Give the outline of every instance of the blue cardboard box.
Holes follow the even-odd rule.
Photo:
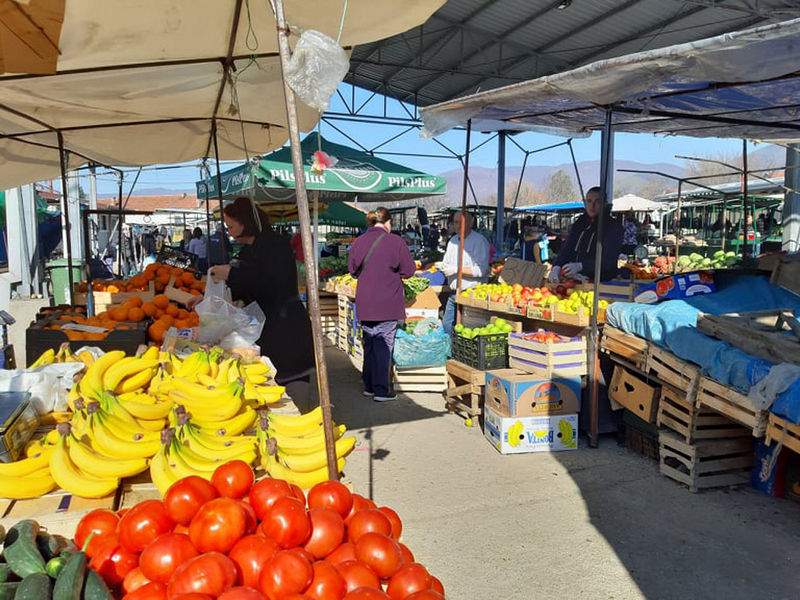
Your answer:
[[[486,372],[485,405],[503,416],[516,417],[531,417],[535,416],[572,414],[580,412],[580,377],[547,379],[515,369],[502,369]]]
[[[787,457],[787,451],[782,451],[778,457],[773,456],[779,449],[777,444],[767,445],[763,438],[756,441],[754,452],[756,461],[751,474],[751,486],[756,489],[772,497],[784,497],[785,493]]]

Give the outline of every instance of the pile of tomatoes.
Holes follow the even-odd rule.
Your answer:
[[[444,600],[444,588],[399,540],[403,524],[395,511],[351,492],[337,480],[320,483],[309,490],[307,499],[301,489],[280,479],[265,478],[255,482],[253,470],[243,461],[232,461],[217,468],[210,482],[200,477],[186,477],[171,486],[162,500],[145,500],[126,510],[97,509],[87,514],[78,524],[74,542],[85,549],[91,565],[124,600],[386,600]]]

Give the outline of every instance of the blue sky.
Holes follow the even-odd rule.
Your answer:
[[[385,145],[383,143],[404,131],[406,127],[391,125],[378,125],[336,120],[330,124],[322,122],[321,134],[331,141],[356,147],[348,136],[369,150],[381,145],[377,152],[405,153],[405,156],[381,154],[381,157],[428,173],[437,174],[460,168],[459,162],[452,158],[438,158],[410,156],[414,154],[452,156],[434,140],[421,140],[416,130],[409,131]],[[616,134],[615,139],[615,158],[619,160],[632,160],[644,163],[683,163],[676,155],[708,157],[724,152],[742,152],[741,140],[701,139],[672,136],[657,136],[646,134]],[[194,184],[200,177],[198,161],[187,166],[167,169],[148,167],[143,170],[136,185],[134,194],[145,193],[148,189],[163,188],[180,192],[194,192]],[[590,138],[572,142],[578,162],[600,159],[600,134],[595,134]],[[531,155],[528,165],[555,165],[571,162],[567,146],[557,148]],[[497,143],[493,140],[471,153],[470,166],[495,168],[497,164]],[[520,146],[529,151],[557,144],[565,139],[541,134],[526,133],[514,137]],[[444,134],[437,138],[459,155],[465,151],[465,133],[458,131]],[[383,106],[382,96],[371,97],[367,92],[356,90],[356,106],[366,102],[366,110],[381,111]],[[118,194],[116,179],[110,175],[98,176],[98,194]],[[525,155],[510,141],[507,145],[506,166],[521,166]],[[399,103],[389,100],[387,113],[392,116],[408,116]],[[346,108],[342,98],[333,96],[330,112],[345,112]],[[135,169],[127,169],[124,188],[126,195],[135,177]],[[490,136],[475,133],[471,145],[475,149]],[[343,86],[342,95],[349,100],[351,95],[349,86]],[[241,163],[229,162],[222,165],[223,170]],[[82,182],[84,189],[88,190],[88,183]],[[755,148],[749,144],[750,152]]]

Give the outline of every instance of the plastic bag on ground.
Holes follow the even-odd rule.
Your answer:
[[[446,361],[451,355],[451,339],[441,328],[422,336],[410,335],[401,329],[397,331],[393,355],[395,365],[400,368],[415,367],[431,367],[444,366]]]
[[[302,102],[311,107],[324,111],[329,109],[331,97],[345,77],[349,68],[349,60],[347,54],[335,40],[322,33],[312,30],[307,30],[302,33],[289,62],[286,74],[286,80]]]
[[[50,412],[67,410],[67,400],[69,389],[73,386],[73,377],[84,368],[84,363],[78,362],[76,363],[55,363],[39,367],[35,369],[0,370],[0,392],[12,391],[17,392],[27,391],[31,393],[31,402],[38,414],[42,415]]]

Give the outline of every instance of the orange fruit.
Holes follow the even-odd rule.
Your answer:
[[[157,309],[156,305],[152,302],[144,302],[141,306],[143,313],[148,317],[153,317],[158,309]]]
[[[165,290],[166,286],[166,284],[165,284],[159,280],[155,282],[155,290],[157,293],[161,293]]]
[[[183,269],[182,269],[178,267],[175,267],[170,270],[170,274],[178,279],[180,279],[184,273]]]
[[[144,312],[141,308],[137,307],[132,307],[128,312],[128,320],[135,322],[139,322],[143,320],[145,316]]]
[[[158,321],[147,328],[148,336],[150,340],[157,343],[162,343],[165,331],[162,325]]]
[[[187,319],[177,319],[174,323],[175,327],[182,329],[191,327],[191,322]]]
[[[163,294],[159,294],[154,297],[153,302],[157,308],[162,309],[166,309],[170,305],[170,301],[168,297]]]
[[[173,317],[177,317],[179,313],[179,309],[176,305],[172,304],[170,304],[165,310],[166,314],[171,316]]]
[[[156,309],[156,311],[154,315],[153,316],[157,319],[159,319],[166,314],[164,310],[162,309]]]
[[[128,300],[128,302],[131,306],[136,307],[141,307],[144,303],[143,299],[139,296],[133,296],[132,298]]]
[[[126,307],[122,306],[112,309],[110,312],[111,317],[118,322],[122,322],[127,320],[129,311]]]
[[[182,319],[187,319],[189,315],[188,311],[184,309],[179,309],[178,313],[175,318]]]
[[[181,282],[187,285],[191,284],[192,283],[196,280],[193,274],[189,272],[184,272],[181,276]]]
[[[164,284],[169,284],[171,277],[170,273],[166,272],[168,273],[160,274],[158,277],[158,281],[159,281]]]
[[[149,271],[145,271],[144,276],[146,281],[151,281],[155,279],[155,272],[156,271],[153,270]]]
[[[119,293],[120,289],[117,285],[111,284],[106,287],[105,291],[109,292],[110,293]]]
[[[174,317],[168,314],[166,314],[159,318],[158,322],[162,324],[164,326],[165,330],[167,329],[174,324]]]

